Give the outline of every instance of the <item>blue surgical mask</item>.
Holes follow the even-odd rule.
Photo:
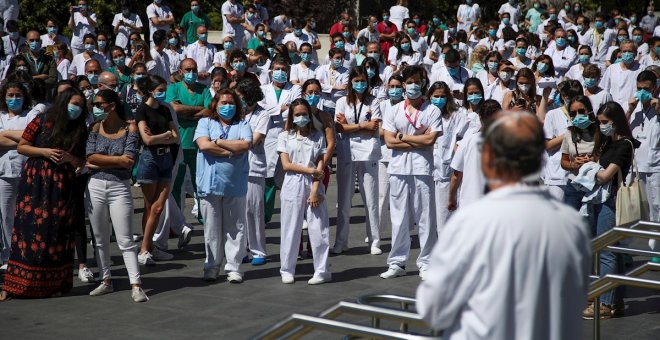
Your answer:
[[[28,43],[29,47],[32,52],[37,52],[41,50],[41,41],[33,41]]]
[[[567,39],[571,44],[574,43],[575,43],[576,39],[576,37],[572,35],[568,36],[567,35]]]
[[[550,14],[549,17],[550,20],[557,20],[557,14]]]
[[[516,51],[517,56],[521,57],[525,57],[526,55],[527,49],[525,48],[517,48]]]
[[[406,52],[410,50],[410,45],[409,43],[405,43],[400,45],[401,49]]]
[[[652,99],[652,93],[648,91],[645,89],[639,89],[635,94],[635,96],[640,102],[645,103]]]
[[[335,48],[342,49],[346,48],[345,47],[345,43],[342,41],[338,41],[334,43]]]
[[[366,55],[366,46],[359,46],[359,48],[358,49],[360,54],[365,55]]]
[[[21,97],[17,97],[19,98],[6,98],[6,104],[8,109],[14,112],[17,112],[22,111],[23,102],[23,98]]]
[[[389,16],[387,15],[383,15],[383,21],[387,21],[385,22],[389,21]]]
[[[584,64],[586,64],[590,62],[590,56],[588,55],[581,55],[578,57],[579,63]]]
[[[350,37],[350,32],[342,32],[342,36],[347,39],[348,38]]]
[[[236,112],[236,106],[231,104],[228,104],[224,105],[220,105],[217,110],[220,117],[224,120],[231,120],[234,116]]]
[[[450,76],[455,78],[459,76],[460,71],[460,67],[447,67],[448,72]]]
[[[191,10],[196,13],[199,11],[199,6],[197,5],[193,5],[192,7],[191,5]]]
[[[371,68],[367,68],[367,74],[369,79],[372,79],[376,74],[376,73],[375,69]]]
[[[361,82],[352,82],[352,89],[359,94],[361,94],[365,92],[367,88],[368,87],[367,82],[359,81]]]
[[[86,74],[86,75],[91,85],[96,85],[98,84],[99,76],[98,74],[90,73]]]
[[[495,29],[490,29],[489,28],[488,33],[490,37],[495,37],[497,32],[497,30]]]
[[[234,47],[234,43],[232,42],[224,42],[223,45],[223,49],[226,50],[232,49]]]
[[[332,59],[332,63],[335,69],[336,69],[340,68],[343,64],[343,60],[341,59]]]
[[[107,41],[101,40],[97,42],[98,46],[100,49],[104,49],[107,45]]]
[[[655,47],[654,49],[656,57],[660,57],[660,47]]]
[[[202,42],[206,42],[208,38],[208,34],[207,33],[203,33],[198,35],[198,40]]]
[[[78,118],[81,114],[82,113],[82,109],[81,107],[74,104],[69,103],[67,107],[67,110],[68,116],[70,120],[74,120]]]
[[[407,98],[412,99],[416,99],[420,97],[422,95],[421,86],[417,84],[413,83],[411,84],[407,84],[405,85],[406,89],[406,94]]]
[[[302,29],[294,29],[294,32],[295,36],[299,36],[298,37],[302,35],[303,31],[302,33]],[[347,33],[349,32],[344,32]],[[346,35],[345,37],[347,37]]]
[[[132,75],[134,76],[132,77],[134,81],[136,81],[142,78],[146,77],[146,75],[144,74],[134,74],[136,75]]]
[[[488,62],[488,68],[490,72],[496,72],[498,68],[499,64],[498,62]]]
[[[245,71],[246,67],[246,66],[245,62],[241,62],[243,61],[239,62],[235,62],[231,64],[232,68],[238,72],[242,72]]]
[[[542,62],[539,62],[537,65],[537,71],[538,69],[539,73],[544,74],[548,71],[549,67],[546,63]]]
[[[622,55],[622,61],[626,64],[631,64],[634,60],[635,54],[632,52],[623,52]]]
[[[467,100],[470,104],[474,105],[478,104],[483,100],[483,96],[481,94],[477,93],[470,95],[467,96]]]
[[[437,25],[435,26],[439,25],[440,21],[440,19],[436,17],[435,16],[432,20],[434,25]]]
[[[101,121],[108,117],[108,113],[106,112],[101,108],[94,106],[92,111],[95,121]]]
[[[95,48],[94,44],[85,44],[84,46],[85,50],[89,52],[92,52],[96,49]]]
[[[309,117],[307,115],[304,115],[300,116],[295,116],[293,120],[293,123],[299,127],[304,127],[308,125],[310,121]]]
[[[172,38],[168,39],[168,44],[172,46],[176,46],[178,42],[178,39],[176,38]]]
[[[613,136],[616,130],[612,123],[610,122],[611,123],[604,124],[600,124],[600,127],[599,127],[602,134],[606,136]]]
[[[373,59],[379,60],[380,58],[380,54],[375,52],[370,52],[372,53],[368,53],[367,56],[370,57],[375,58]]]
[[[585,129],[589,127],[592,123],[592,122],[587,115],[577,114],[572,120],[572,125],[580,129]]]
[[[502,21],[505,25],[509,25],[510,21],[510,18],[503,18]]]
[[[432,97],[431,100],[432,104],[436,106],[439,110],[440,109],[444,108],[447,102],[447,98],[445,97]]]
[[[18,40],[19,36],[19,34],[16,30],[16,32],[11,32],[9,33],[10,39],[14,40]]]
[[[595,24],[596,29],[602,29],[604,27],[604,23],[601,21],[596,21]]]
[[[412,37],[414,37],[416,34],[416,29],[414,28],[407,28],[407,33]]]
[[[300,56],[302,61],[306,62],[310,62],[312,58],[310,53],[301,53]]]
[[[58,28],[56,27],[47,27],[47,33],[51,35],[53,35],[57,34]]]
[[[391,98],[389,99],[397,100],[401,100],[403,97],[403,88],[391,88],[389,89],[388,90],[388,96]]]
[[[153,94],[153,98],[160,103],[164,102],[166,97],[166,92],[164,91],[162,92],[154,92]]]
[[[258,37],[263,39],[265,36],[265,31],[257,31],[257,33]]]
[[[555,41],[557,46],[560,47],[565,47],[566,45],[566,39],[564,38],[557,38]]]
[[[125,61],[125,56],[121,56],[123,57],[120,57],[113,59],[114,64],[117,66],[123,67],[126,66]]]
[[[184,82],[189,85],[193,84],[197,81],[198,77],[198,73],[194,72],[191,71],[191,72],[184,73]]]
[[[633,37],[633,41],[639,45],[642,41],[642,36],[640,35],[634,35]]]
[[[306,95],[305,99],[309,104],[312,107],[316,107],[318,104],[320,100],[320,96],[318,95]]]
[[[286,71],[282,70],[273,70],[273,80],[278,83],[285,83],[287,82],[287,78],[288,76]]]
[[[597,85],[597,80],[594,78],[583,78],[583,87],[588,88],[592,88]]]

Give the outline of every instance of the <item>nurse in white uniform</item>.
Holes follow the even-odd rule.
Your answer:
[[[348,95],[338,100],[336,113],[339,133],[337,152],[337,185],[338,189],[337,236],[332,252],[338,254],[348,249],[351,201],[354,190],[354,174],[357,173],[358,182],[365,207],[367,233],[370,243],[370,252],[374,255],[382,254],[380,247],[380,223],[378,211],[378,161],[381,157],[378,131],[381,118],[380,108],[376,99],[369,92],[368,77],[364,67],[354,67],[349,74],[349,84]]]
[[[290,284],[295,282],[294,276],[303,219],[306,217],[313,256],[314,275],[307,283],[311,285],[321,284],[331,280],[328,262],[329,242],[329,222],[324,188],[322,183],[324,166],[325,142],[323,132],[315,129],[310,117],[311,108],[305,99],[298,99],[291,103],[287,120],[287,129],[281,132],[278,138],[278,149],[285,174],[281,192],[281,209],[287,213],[281,215],[281,236],[280,253],[281,263],[280,272],[283,283]]]
[[[437,239],[435,210],[427,208],[434,205],[434,195],[432,171],[433,163],[433,145],[443,129],[440,110],[422,96],[428,81],[424,68],[420,66],[410,66],[401,71],[405,86],[406,100],[396,105],[383,123],[386,144],[392,151],[392,157],[388,167],[390,178],[390,207],[392,227],[392,248],[387,261],[389,269],[381,274],[381,278],[389,278],[406,275],[405,266],[407,262],[411,245],[410,234],[411,220],[415,221],[419,230],[420,253],[416,261],[420,277],[424,278],[429,261],[430,253]]]
[[[205,222],[204,233],[206,256],[204,264],[204,281],[216,281],[223,258],[226,258],[225,272],[230,283],[241,283],[244,278],[239,266],[245,254],[246,242],[245,234],[246,200],[249,164],[247,152],[252,141],[252,132],[248,123],[240,118],[242,109],[240,99],[232,90],[225,89],[216,94],[209,108],[211,112],[210,116],[199,120],[193,140],[199,147],[197,155],[197,194],[200,199],[200,209]]]
[[[249,168],[246,201],[246,231],[248,247],[252,257],[252,265],[258,266],[266,263],[266,256],[265,211],[264,207],[265,193],[265,180],[267,173],[267,164],[264,146],[264,141],[270,126],[270,118],[267,111],[257,103],[264,97],[258,83],[250,79],[243,79],[237,84],[236,91],[246,114],[244,120],[248,122],[252,131],[252,142],[248,155]]]

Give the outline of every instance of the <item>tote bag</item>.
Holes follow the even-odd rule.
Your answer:
[[[618,172],[618,178],[619,188],[617,192],[616,203],[616,226],[632,222],[649,218],[649,203],[643,185],[640,184],[638,171],[635,159],[635,149],[631,141],[627,140],[631,145],[633,152],[632,161],[633,175],[628,186],[626,186],[620,168]]]

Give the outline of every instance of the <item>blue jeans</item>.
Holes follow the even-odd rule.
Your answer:
[[[615,201],[614,197],[610,197],[605,203],[592,205],[593,209],[593,216],[590,215],[592,231],[596,237],[605,233],[615,227]],[[608,274],[619,274],[623,272],[623,258],[620,254],[616,254],[608,251],[602,251],[600,254],[600,269],[599,276],[604,276]],[[622,286],[602,295],[600,300],[602,304],[611,305],[618,299],[622,299],[624,291]]]
[[[582,198],[584,197],[584,193],[574,188],[570,181],[564,187],[564,203],[570,206],[579,211],[582,204]]]

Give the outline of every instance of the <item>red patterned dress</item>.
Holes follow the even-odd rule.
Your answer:
[[[23,167],[18,190],[15,220],[12,230],[11,253],[4,281],[3,289],[14,296],[31,298],[48,297],[58,293],[67,293],[73,288],[73,256],[75,249],[74,233],[75,209],[75,196],[80,192],[73,189],[76,176],[74,167],[68,163],[58,165],[50,160],[39,157],[30,157]],[[26,128],[22,137],[36,147],[47,148],[52,146],[49,142],[52,127],[43,114],[36,117]],[[72,154],[80,157],[80,151],[73,149]],[[84,148],[85,141],[77,142]]]

